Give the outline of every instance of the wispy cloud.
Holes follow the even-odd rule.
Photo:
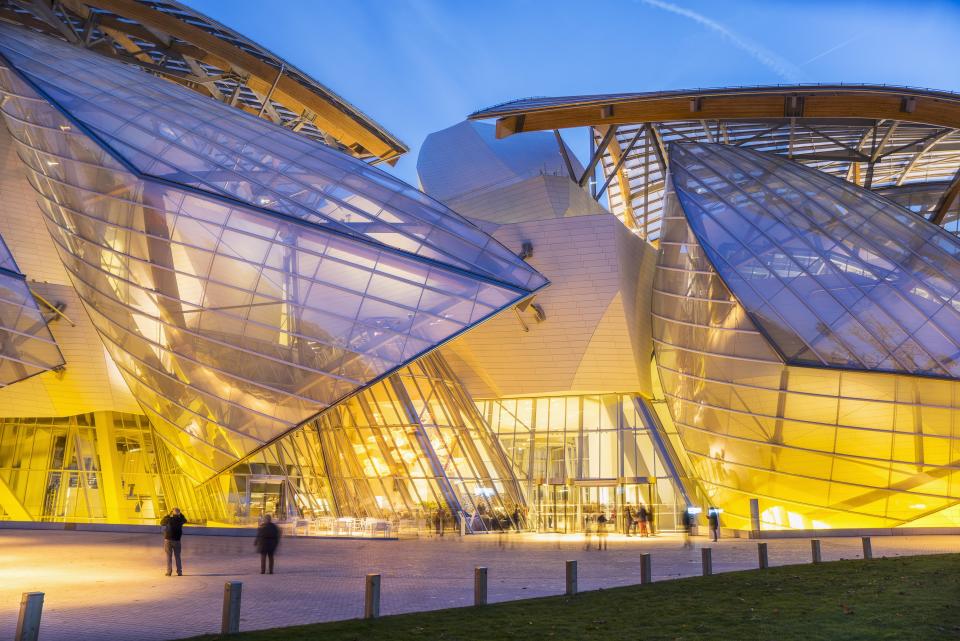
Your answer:
[[[865,34],[858,34],[831,47],[807,60],[799,65],[801,67],[805,66],[834,52],[862,38]]]
[[[748,54],[756,60],[773,71],[782,78],[792,83],[800,82],[801,74],[800,69],[786,60],[765,48],[734,32],[722,24],[697,12],[663,0],[640,0],[643,4],[664,10],[689,19],[715,32],[735,46]]]

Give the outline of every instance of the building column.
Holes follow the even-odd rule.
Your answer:
[[[122,494],[121,481],[118,470],[118,460],[116,444],[116,438],[113,422],[113,416],[111,412],[94,412],[96,452],[98,457],[101,486],[100,488],[107,520],[111,523],[117,523],[122,521],[121,508]]]

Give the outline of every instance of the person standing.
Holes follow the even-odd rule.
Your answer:
[[[719,510],[715,507],[711,506],[708,510],[708,517],[709,525],[714,542],[718,542],[720,529]]]
[[[606,550],[607,548],[608,522],[609,523],[608,519],[604,512],[601,512],[597,518],[598,550]]]
[[[646,506],[641,504],[638,511],[639,531],[640,536],[644,537],[648,536],[647,523],[648,512]]]
[[[274,561],[275,553],[279,543],[280,533],[278,526],[272,522],[271,515],[267,514],[263,516],[263,521],[258,529],[254,544],[261,557],[261,574],[265,574],[269,566],[269,574],[274,574]]]
[[[174,507],[169,514],[163,517],[161,524],[164,534],[164,541],[163,548],[166,555],[166,576],[172,576],[172,563],[174,557],[176,564],[177,575],[182,577],[181,541],[183,533],[183,526],[188,522],[178,507]]]
[[[631,506],[627,505],[624,512],[625,520],[625,532],[627,537],[632,536],[632,532],[636,524],[635,515]]]
[[[444,522],[445,512],[443,507],[438,507],[434,517],[434,522],[437,535],[441,537],[444,535]]]

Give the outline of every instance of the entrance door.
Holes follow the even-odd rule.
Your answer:
[[[265,514],[269,514],[280,521],[285,515],[286,480],[282,477],[268,476],[250,476],[248,483],[248,494],[249,518],[258,520]]]
[[[537,486],[535,495],[536,525],[537,531],[563,533],[577,531],[577,503],[575,495],[571,488],[565,485],[555,484],[542,484]]]

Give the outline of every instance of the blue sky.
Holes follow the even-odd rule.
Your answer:
[[[960,91],[960,2],[754,1],[548,0],[285,0],[281,4],[254,0],[186,0],[190,5],[262,44],[343,96],[407,143],[412,150],[392,171],[416,185],[415,159],[425,135],[453,124],[477,109],[520,97],[601,93],[754,84],[837,81],[900,84]],[[566,135],[579,155],[585,153],[586,133],[574,131]]]

